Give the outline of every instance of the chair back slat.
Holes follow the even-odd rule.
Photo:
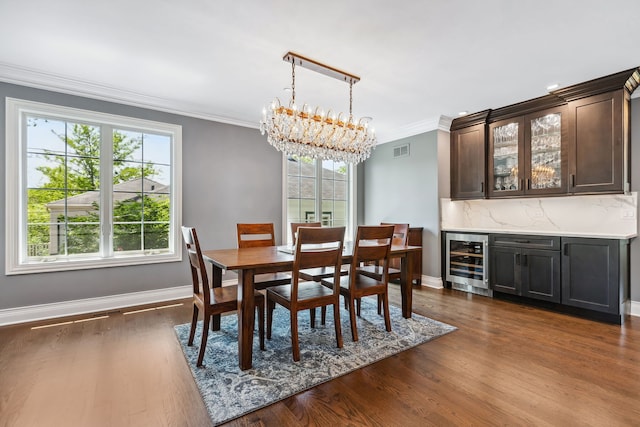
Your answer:
[[[408,243],[408,238],[409,224],[401,223],[382,223],[379,225],[394,225],[394,230],[392,242],[392,245],[401,246],[406,246]]]
[[[239,248],[260,247],[275,246],[275,232],[273,223],[237,223],[237,239]]]
[[[210,301],[209,286],[210,288],[207,271],[202,254],[195,228],[191,227],[182,226],[182,232],[185,245],[190,263],[190,267],[192,275],[193,294],[201,294],[204,300],[207,305]]]
[[[336,278],[339,279],[344,241],[345,227],[300,227],[297,229],[298,235],[294,257],[292,284],[292,298],[296,298],[297,292],[300,270],[304,269],[320,267],[333,267],[336,274]]]
[[[353,258],[351,265],[351,276],[357,275],[357,269],[360,263],[372,261],[384,260],[384,274],[387,275],[389,253],[392,241],[394,227],[391,225],[381,225],[379,226],[359,226],[356,235],[356,239],[354,243]]]
[[[297,233],[299,227],[322,227],[322,223],[320,222],[293,222],[290,224],[291,230],[291,234],[294,247],[295,246]]]

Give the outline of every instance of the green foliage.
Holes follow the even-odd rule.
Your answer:
[[[68,135],[56,134],[66,145],[68,156],[47,150],[43,156],[50,164],[36,168],[46,179],[46,183],[39,189],[28,189],[28,203],[27,210],[29,227],[27,239],[30,247],[38,248],[36,252],[28,254],[39,256],[50,255],[40,248],[50,242],[50,216],[46,204],[88,191],[100,190],[100,146],[101,140],[99,127],[74,123]],[[139,194],[136,199],[116,203],[114,207],[114,221],[137,222],[136,224],[122,224],[114,226],[114,248],[124,250],[159,249],[168,247],[170,206],[168,196],[151,196]],[[99,206],[94,204],[93,211],[78,215],[59,216],[57,220],[66,225],[66,241],[68,254],[98,253],[100,240]],[[130,137],[124,133],[113,131],[113,185],[144,177],[151,179],[158,173],[153,164],[142,164],[132,161],[134,153],[140,149],[142,143],[140,139]],[[65,254],[64,235],[59,235],[58,248],[51,248],[51,254]],[[141,229],[144,220],[144,247],[141,247]]]

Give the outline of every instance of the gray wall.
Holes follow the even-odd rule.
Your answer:
[[[438,161],[438,131],[433,131],[380,145],[374,150],[372,156],[364,163],[364,220],[366,224],[376,224],[382,222],[391,222],[408,223],[412,226],[423,227],[423,275],[440,277],[439,198],[438,176],[439,172]],[[393,158],[393,148],[404,143],[410,143],[410,155],[406,157]]]
[[[5,97],[11,97],[157,121],[181,125],[183,132],[183,223],[197,227],[202,245],[207,248],[233,247],[237,244],[235,226],[237,222],[273,222],[276,227],[276,235],[281,237],[282,211],[282,156],[267,143],[257,130],[128,106],[8,84],[0,82],[0,138],[5,139]],[[0,309],[97,297],[166,288],[189,284],[188,264],[183,262],[50,273],[4,276],[4,262],[0,279]],[[0,250],[1,258],[5,259],[5,172],[0,174]],[[0,150],[0,164],[5,165],[5,148]]]
[[[640,98],[632,99],[631,106],[631,190],[635,192],[640,192]],[[630,264],[631,268],[630,275],[631,286],[630,293],[630,300],[640,302],[640,238],[635,238],[631,240],[630,251]],[[639,230],[640,228],[640,215],[636,212],[636,218],[639,222]]]

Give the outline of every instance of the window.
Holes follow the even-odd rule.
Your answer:
[[[172,261],[181,260],[179,228],[181,213],[180,192],[181,126],[167,124],[8,98],[7,102],[6,177],[7,183],[6,274],[14,274]]]
[[[355,200],[354,193],[354,182],[352,168],[349,164],[330,160],[317,160],[301,157],[291,156],[286,158],[286,176],[285,183],[286,205],[286,229],[287,242],[292,243],[292,238],[289,224],[293,222],[311,222],[320,221],[325,226],[347,226],[346,238],[352,235],[354,210],[351,202]]]

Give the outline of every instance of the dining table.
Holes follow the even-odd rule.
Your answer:
[[[203,254],[204,260],[212,264],[212,287],[222,286],[222,280],[223,272],[228,270],[237,272],[238,278],[238,307],[237,311],[238,323],[238,344],[239,366],[242,371],[252,368],[252,357],[255,314],[254,299],[254,276],[260,274],[292,271],[294,256],[290,246],[271,246],[261,247],[205,250]],[[412,311],[412,274],[415,255],[423,249],[419,246],[392,245],[390,251],[390,257],[401,257],[401,270],[400,285],[402,300],[402,316],[410,319]],[[342,260],[342,264],[350,264],[352,259],[353,245],[345,242]],[[220,330],[220,315],[213,317],[212,330]]]

